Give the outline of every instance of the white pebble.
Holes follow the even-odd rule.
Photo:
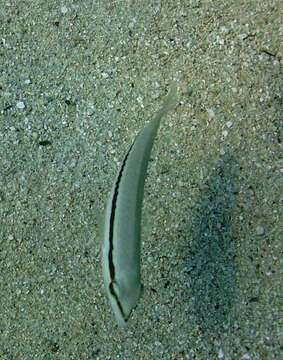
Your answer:
[[[24,109],[25,107],[25,103],[22,101],[18,101],[16,104],[17,108],[20,109]]]
[[[61,8],[61,12],[64,16],[68,11],[68,8],[66,6],[62,6]]]
[[[21,293],[21,289],[17,289],[16,291],[16,295],[19,296]]]
[[[224,26],[223,26],[220,28],[221,32],[226,33],[228,33],[230,31],[229,28],[228,28]]]
[[[243,33],[238,36],[240,40],[243,40],[247,38],[249,36],[245,33]]]
[[[212,108],[207,110],[209,120],[213,120],[211,119],[215,118],[215,113],[213,109]]]
[[[218,355],[218,359],[224,359],[224,353],[222,349],[219,349]]]
[[[246,354],[243,355],[241,359],[242,360],[251,360],[252,359],[250,355],[246,353]]]
[[[227,130],[223,130],[222,134],[224,138],[228,136],[228,131]]]
[[[102,72],[101,74],[104,79],[105,79],[109,78],[109,74],[106,72]]]

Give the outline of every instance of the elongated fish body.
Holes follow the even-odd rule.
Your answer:
[[[165,115],[176,102],[175,98],[176,92],[175,87],[169,93],[162,108],[157,113],[151,121],[139,132],[131,146],[124,157],[114,183],[108,199],[105,214],[103,234],[102,257],[102,264],[104,281],[106,290],[110,303],[119,326],[124,327],[129,318],[132,310],[136,305],[142,292],[140,261],[141,245],[141,215],[145,181],[148,163],[155,136],[159,127],[161,118]]]

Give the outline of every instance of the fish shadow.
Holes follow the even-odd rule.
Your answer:
[[[190,283],[189,296],[192,302],[193,316],[200,329],[204,332],[214,333],[233,322],[235,313],[233,312],[237,296],[236,265],[235,260],[236,256],[235,245],[235,241],[233,231],[233,212],[236,203],[237,187],[237,164],[234,156],[226,155],[217,163],[214,171],[206,183],[202,187],[199,201],[193,211],[190,227],[190,240],[191,244],[189,254],[190,261],[186,264]]]

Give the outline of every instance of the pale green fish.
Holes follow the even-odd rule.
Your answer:
[[[102,263],[104,282],[106,290],[110,303],[119,326],[124,327],[129,318],[132,310],[136,305],[142,290],[140,264],[141,242],[141,214],[145,180],[149,158],[155,137],[158,130],[161,118],[176,104],[176,85],[172,86],[162,107],[143,129],[139,132],[131,146],[124,157],[109,196],[105,213],[103,233]]]

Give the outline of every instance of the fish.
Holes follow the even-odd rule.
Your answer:
[[[144,194],[144,186],[147,173],[148,163],[155,138],[159,128],[161,119],[176,105],[177,91],[176,84],[172,84],[162,107],[159,110],[139,132],[123,158],[107,201],[103,220],[102,241],[102,269],[104,284],[109,301],[119,327],[125,327],[131,315],[132,311],[136,306],[143,291],[143,286],[141,282],[141,226],[142,206]]]

